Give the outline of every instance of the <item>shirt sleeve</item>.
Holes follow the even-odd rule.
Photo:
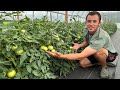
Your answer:
[[[105,40],[102,38],[98,38],[91,40],[89,46],[90,47],[98,51],[99,49],[103,48],[105,44]]]
[[[82,34],[84,38],[85,39],[88,32],[87,28],[86,30],[85,28],[82,32]]]

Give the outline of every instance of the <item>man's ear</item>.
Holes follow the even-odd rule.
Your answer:
[[[100,22],[102,25],[104,22],[102,18]]]
[[[99,27],[102,23],[103,25],[103,20],[102,18],[99,24]]]

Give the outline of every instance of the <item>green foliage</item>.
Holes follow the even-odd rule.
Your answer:
[[[117,25],[115,23],[111,22],[103,22],[105,23],[101,25],[102,28],[109,33],[110,36],[117,31]]]
[[[52,22],[47,19],[47,17],[44,17],[40,19],[36,19],[32,21],[27,17],[25,17],[25,18],[18,21],[15,21],[7,23],[9,21],[4,21],[5,23],[0,23],[0,78],[6,78],[10,79],[7,76],[2,74],[3,72],[7,73],[11,68],[14,68],[16,70],[16,74],[15,77],[12,78],[17,79],[53,79],[58,78],[62,76],[65,76],[75,69],[77,62],[75,61],[69,61],[56,58],[53,57],[49,55],[43,50],[39,47],[44,46],[48,47],[50,45],[52,45],[56,52],[57,51],[63,53],[74,53],[76,52],[69,47],[71,47],[71,43],[72,41],[80,43],[83,39],[82,29],[83,31],[85,26],[85,24],[78,21],[76,21],[73,23],[69,23],[67,24],[63,22],[57,21]],[[13,46],[17,46],[17,48],[14,48],[13,50]],[[24,29],[24,33],[23,31]]]

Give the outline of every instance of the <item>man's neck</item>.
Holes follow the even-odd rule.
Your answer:
[[[94,31],[89,31],[89,33],[90,35],[94,35],[95,33],[98,29]]]
[[[90,35],[94,35],[97,30],[92,32],[89,31],[89,33]]]

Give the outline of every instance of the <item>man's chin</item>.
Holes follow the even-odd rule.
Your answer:
[[[95,32],[95,30],[89,30],[90,35],[91,34],[94,34]]]
[[[94,32],[96,30],[90,29],[89,30],[90,32]]]

